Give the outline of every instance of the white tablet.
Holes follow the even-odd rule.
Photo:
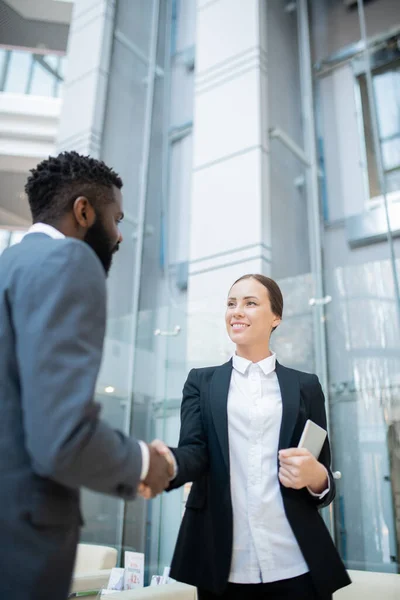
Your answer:
[[[327,435],[326,431],[311,420],[307,420],[301,438],[297,447],[307,449],[314,457],[318,459]]]

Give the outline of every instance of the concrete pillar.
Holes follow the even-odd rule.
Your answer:
[[[65,150],[72,150],[98,158],[100,153],[104,114],[107,91],[108,73],[109,69],[112,45],[115,4],[115,0],[75,0],[68,45],[68,57],[63,94],[63,101],[57,145],[58,151]]]
[[[189,366],[221,362],[231,353],[223,323],[226,295],[232,282],[244,273],[253,272],[269,273],[271,253],[269,185],[269,163],[267,105],[267,69],[266,0],[198,0],[197,9],[196,65],[193,184],[191,200],[190,249],[188,305],[189,310],[188,347]]]

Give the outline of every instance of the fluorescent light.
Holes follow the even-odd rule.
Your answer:
[[[111,386],[107,386],[106,388],[105,386],[105,392],[109,394],[110,394],[114,393],[115,389],[115,388]]]

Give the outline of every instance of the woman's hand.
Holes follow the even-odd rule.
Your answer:
[[[169,448],[163,441],[156,439],[150,444],[159,454],[164,456],[169,466],[169,470],[170,480],[174,478],[176,474],[176,463],[172,454]],[[138,493],[145,499],[151,499],[153,496],[150,488],[143,482],[139,484]]]
[[[327,470],[322,464],[318,462],[308,450],[299,448],[292,448],[279,451],[279,461],[280,465],[279,472],[279,479],[283,486],[288,488],[299,489],[306,487],[314,494],[319,494],[328,488],[329,482]]]

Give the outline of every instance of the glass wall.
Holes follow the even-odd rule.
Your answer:
[[[181,392],[186,374],[186,346],[187,230],[181,229],[180,217],[187,210],[190,184],[190,145],[193,96],[188,80],[193,79],[193,67],[182,66],[181,39],[183,21],[187,26],[188,12],[195,2],[187,2],[178,15],[177,3],[169,0],[117,0],[115,25],[101,157],[119,172],[123,180],[124,209],[125,217],[121,227],[124,240],[109,276],[109,316],[103,363],[98,382],[97,398],[103,405],[103,416],[115,427],[146,441],[159,438],[174,446],[178,439]],[[148,502],[139,498],[130,503],[84,491],[84,512],[86,520],[82,541],[111,544],[122,550],[145,552],[146,579],[169,566],[182,514],[183,489]],[[185,103],[180,95],[183,86],[190,90]],[[190,38],[195,34],[191,21]]]
[[[309,168],[276,140],[271,144],[271,187],[285,194],[274,193],[272,210],[277,239],[272,248],[272,274],[281,284],[286,302],[284,322],[274,336],[274,345],[283,364],[318,373],[325,387],[333,452],[333,468],[343,475],[337,482],[337,496],[331,514],[326,516],[341,555],[348,568],[395,572],[399,570],[400,514],[400,409],[399,380],[400,366],[399,241],[400,205],[398,201],[397,127],[400,120],[400,95],[397,91],[398,35],[400,31],[400,5],[389,0],[364,5],[369,55],[363,51],[360,15],[344,3],[316,0],[310,3],[314,101],[315,118],[310,130],[304,93],[307,75],[304,53],[304,12],[308,3],[298,0],[296,10],[289,11],[269,3],[269,55],[274,58],[275,70],[269,98],[269,116],[273,126],[280,126],[295,144],[306,150],[306,158],[312,163],[313,158],[307,147],[307,136],[316,129],[318,171],[317,182],[312,181]],[[288,100],[287,80],[293,81],[293,66],[298,62],[302,107],[284,111]],[[291,40],[298,38],[299,47],[296,53],[289,53],[276,38],[292,28]],[[293,236],[299,235],[294,219],[299,210],[309,215],[306,223],[296,219],[305,235],[293,244]],[[319,189],[318,220],[313,222],[312,184]],[[318,288],[318,262],[322,261],[322,287]],[[282,219],[282,203],[294,220]],[[317,346],[322,337],[324,341],[324,353]],[[371,90],[366,84],[369,75],[372,82]],[[377,132],[378,149],[373,129]]]
[[[152,381],[160,381],[154,366],[153,331],[156,327],[156,310],[151,306],[146,310],[141,310],[139,292],[142,275],[144,250],[149,236],[154,244],[155,237],[144,222],[147,202],[150,197],[150,160],[159,161],[158,147],[162,148],[163,130],[163,111],[155,113],[154,108],[162,106],[162,89],[159,82],[165,65],[159,67],[155,60],[157,49],[165,39],[166,15],[158,0],[119,0],[116,4],[115,25],[102,144],[102,158],[119,172],[124,182],[123,194],[125,218],[121,226],[124,241],[109,277],[109,315],[103,363],[98,382],[98,398],[103,403],[103,416],[117,428],[147,441],[151,440]],[[146,539],[147,508],[153,506],[139,499],[129,507],[119,500],[87,492],[84,499],[84,513],[87,518],[82,540],[111,544],[121,549],[147,550]],[[162,180],[161,171],[156,177],[157,182]]]
[[[285,138],[270,140],[269,153],[271,218],[271,274],[281,285],[285,300],[284,320],[272,339],[281,363],[319,375],[326,394],[333,453],[333,470],[341,472],[334,506],[324,513],[342,557],[349,568],[397,572],[399,564],[400,516],[400,335],[399,276],[398,128],[400,109],[395,23],[400,24],[399,2],[385,0],[365,6],[370,62],[362,52],[359,14],[342,2],[298,0],[294,3],[268,2],[267,18],[268,90],[268,126],[284,132]],[[190,348],[190,356],[200,362],[225,362],[233,350],[224,330],[223,307],[210,313],[210,305],[187,306],[190,186],[194,82],[193,59],[195,0],[180,3],[169,0],[118,0],[104,129],[103,158],[115,166],[124,180],[125,213],[124,242],[109,279],[109,318],[104,360],[97,391],[106,417],[113,425],[146,441],[159,437],[174,446],[178,438],[181,389],[191,364],[187,364],[186,332],[202,348]],[[86,523],[83,539],[146,552],[147,574],[154,574],[170,563],[183,508],[185,490],[179,490],[146,504],[142,499],[128,505],[115,499],[84,493]],[[314,94],[311,107],[305,103],[310,96],[307,84]],[[306,50],[312,48],[311,69]],[[370,72],[374,97],[367,81]]]
[[[335,9],[342,25],[351,28],[353,41],[362,39],[365,20],[368,53],[362,51],[360,44],[349,44],[332,57],[321,42],[319,46],[321,63],[314,69],[318,117],[318,132],[324,165],[325,202],[324,243],[325,291],[333,299],[327,307],[326,314],[331,432],[335,465],[342,473],[335,505],[335,527],[337,546],[349,568],[398,572],[400,532],[399,460],[400,442],[399,432],[400,302],[398,282],[400,245],[396,235],[396,222],[400,216],[397,153],[397,128],[400,117],[400,95],[396,93],[400,12],[399,5],[389,2],[381,3],[379,18],[367,3],[361,12],[355,11],[357,20],[343,7]],[[331,17],[333,8],[325,2],[324,15],[332,30],[337,27]],[[320,22],[314,13],[313,36],[319,31]]]

